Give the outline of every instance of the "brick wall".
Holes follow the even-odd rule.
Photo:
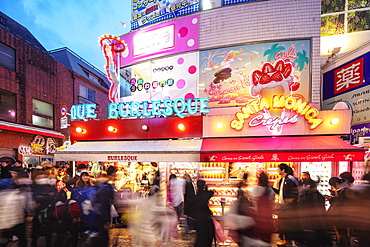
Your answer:
[[[312,69],[311,102],[320,103],[320,28],[321,0],[268,0],[270,1],[253,2],[241,4],[226,6],[201,12],[200,17],[200,49],[203,50],[220,47],[224,47],[256,42],[305,38],[312,38],[312,48],[311,67]]]

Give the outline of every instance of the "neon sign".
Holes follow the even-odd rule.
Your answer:
[[[200,98],[188,99],[178,98],[174,100],[169,99],[165,99],[162,101],[159,100],[150,102],[149,101],[137,102],[132,102],[110,103],[108,107],[108,119],[112,119],[130,117],[155,117],[176,115],[181,118],[184,118],[186,113],[189,115],[194,115],[197,113],[209,113],[210,109],[208,107],[209,98]]]
[[[303,116],[310,125],[311,130],[315,128],[322,123],[323,119],[317,118],[320,112],[316,109],[311,107],[311,105],[306,102],[302,101],[302,98],[296,99],[296,97],[280,95],[282,96],[274,95],[271,106],[265,98],[259,98],[251,101],[247,104],[241,107],[241,112],[235,113],[236,119],[232,120],[230,124],[231,128],[237,130],[241,130],[243,127],[246,119],[248,119],[254,114],[261,112],[263,113],[270,110],[285,109],[296,113],[298,113],[292,116],[284,116],[273,118],[265,118],[263,114],[255,116],[249,120],[248,125],[251,127],[260,126],[258,125],[270,126],[271,131],[281,125],[298,122],[297,121],[298,114],[299,115]]]
[[[176,115],[182,119],[188,115],[194,115],[198,113],[203,114],[209,113],[210,109],[208,108],[209,98],[200,98],[188,99],[178,98],[174,100],[168,99],[161,101],[159,100],[150,102],[148,101],[138,102],[134,101],[132,102],[110,103],[108,106],[108,119],[113,119],[129,117],[155,117]],[[94,119],[97,117],[95,104],[83,104],[79,105],[73,105],[70,111],[71,121],[79,120]]]

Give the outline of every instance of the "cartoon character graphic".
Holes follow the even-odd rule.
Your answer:
[[[120,99],[120,86],[121,82],[120,69],[120,61],[121,55],[127,48],[125,42],[118,37],[111,35],[105,35],[101,37],[99,42],[103,53],[106,60],[105,69],[108,79],[111,84],[109,91],[109,97],[110,101],[114,103],[118,103]]]

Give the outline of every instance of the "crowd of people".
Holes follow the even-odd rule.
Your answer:
[[[218,230],[219,224],[213,217],[208,203],[214,192],[208,189],[205,179],[194,181],[186,172],[182,179],[174,174],[170,175],[166,188],[160,188],[160,179],[155,179],[146,194],[135,193],[129,187],[118,190],[114,185],[115,166],[111,166],[94,176],[88,171],[88,167],[82,164],[77,166],[76,175],[67,164],[57,168],[49,161],[43,162],[39,168],[29,169],[24,168],[20,160],[11,165],[3,162],[1,166],[0,181],[0,215],[0,246],[6,246],[8,242],[17,239],[19,246],[28,246],[26,234],[27,217],[32,217],[31,246],[37,246],[40,237],[45,238],[45,246],[78,246],[81,241],[93,246],[109,246],[109,230],[115,222],[121,221],[127,226],[135,246],[164,246],[179,238],[179,226],[184,224],[186,233],[196,233],[195,247],[211,247],[215,240],[224,241],[229,238],[243,247],[271,246],[273,233],[278,233],[281,241],[280,246],[316,247],[327,247],[336,242],[338,247],[351,246],[351,240],[356,239],[358,246],[370,246],[370,214],[366,208],[370,205],[370,173],[364,176],[365,183],[354,185],[354,180],[349,172],[342,173],[339,177],[332,177],[329,181],[331,195],[323,196],[317,189],[317,181],[311,179],[309,172],[302,172],[299,178],[294,177],[292,168],[282,162],[278,168],[280,178],[271,187],[266,173],[262,172],[257,174],[257,184],[251,184],[246,172],[239,183],[234,185],[238,188],[237,198],[222,218],[223,230]],[[163,197],[163,190],[168,197]],[[330,233],[334,233],[336,241],[333,237]],[[277,220],[272,217],[277,214]]]

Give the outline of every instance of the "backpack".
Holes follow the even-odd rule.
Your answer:
[[[0,190],[8,189],[12,189],[14,186],[14,179],[12,178],[2,178],[4,179],[0,179]]]
[[[49,204],[49,205],[38,212],[37,215],[36,214],[38,220],[41,225],[46,226],[51,224],[54,218],[53,216],[54,212],[54,206],[53,204]]]
[[[97,225],[98,224],[99,224],[98,220],[101,210],[100,211],[100,206],[97,201],[96,199],[96,195],[99,190],[105,186],[102,186],[98,188],[94,186],[89,186],[89,187],[78,189],[73,191],[72,196],[72,197],[78,204],[81,213],[81,217],[84,224],[87,229],[95,229]]]
[[[55,206],[54,217],[59,221],[65,222],[65,223],[73,221],[73,219],[77,219],[81,217],[81,212],[77,202],[74,200],[67,200],[66,202],[58,201]]]

